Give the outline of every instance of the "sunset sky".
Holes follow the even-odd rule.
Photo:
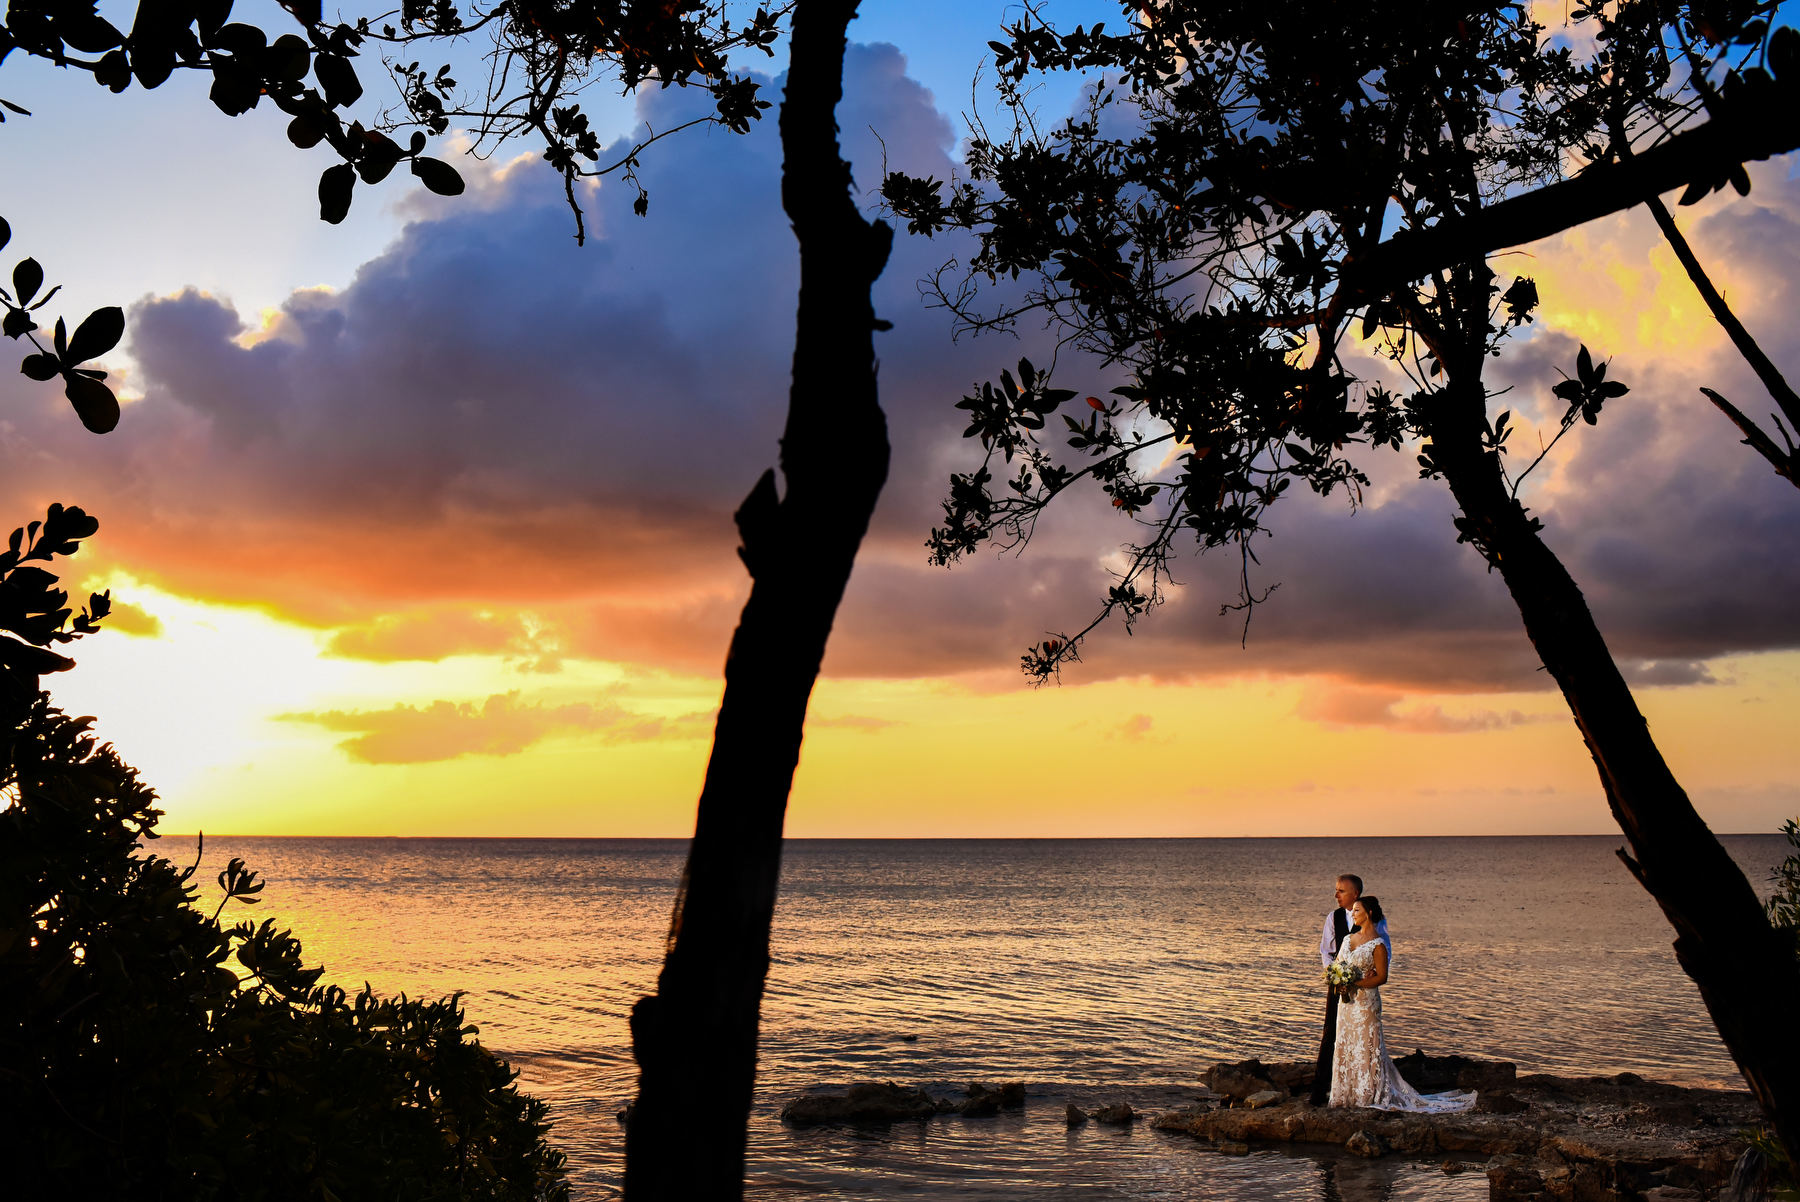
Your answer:
[[[5,264],[31,253],[64,288],[56,312],[127,304],[127,342],[108,360],[129,402],[114,434],[88,435],[55,389],[0,370],[0,491],[8,530],[57,501],[85,506],[102,524],[66,583],[113,590],[121,612],[48,687],[66,708],[87,714],[163,794],[166,831],[252,834],[687,835],[704,766],[724,649],[747,587],[729,514],[775,455],[788,378],[798,259],[778,198],[779,150],[773,113],[748,137],[708,133],[665,140],[643,158],[650,214],[633,217],[631,189],[606,183],[588,195],[590,245],[577,250],[558,181],[524,144],[462,167],[470,193],[436,199],[399,174],[359,195],[343,227],[318,221],[314,188],[327,153],[294,150],[275,111],[223,118],[195,79],[121,97],[14,55],[0,89],[35,115],[7,121],[0,209],[14,229]],[[1235,559],[1189,559],[1170,602],[1127,636],[1108,630],[1058,686],[1033,689],[1016,668],[1025,645],[1091,617],[1128,527],[1094,505],[1054,513],[1026,553],[933,569],[923,547],[948,475],[976,462],[953,402],[1020,356],[1048,359],[1044,333],[951,341],[948,319],[920,302],[918,282],[960,246],[901,235],[877,291],[882,396],[896,449],[891,479],[846,599],[815,697],[787,829],[796,836],[1431,834],[1613,832],[1594,770],[1499,581],[1456,536],[1443,483],[1418,479],[1412,451],[1364,456],[1375,483],[1364,507],[1294,495],[1275,509],[1260,583],[1281,583],[1248,632],[1218,607],[1235,596]],[[1533,448],[1562,410],[1549,391],[1586,343],[1633,391],[1565,440],[1525,490],[1550,542],[1582,585],[1672,767],[1717,831],[1770,831],[1800,810],[1800,494],[1746,448],[1697,390],[1706,384],[1761,414],[1768,400],[1706,312],[1641,209],[1523,249],[1498,269],[1537,278],[1543,312],[1490,370]],[[951,176],[974,72],[1005,8],[946,1],[874,9],[855,25],[839,126],[868,204],[883,168]],[[1800,180],[1793,157],[1753,166],[1751,195],[1719,194],[1677,215],[1730,301],[1792,380],[1800,373]],[[704,98],[673,91],[591,104],[615,140],[701,112]],[[1115,381],[1064,355],[1058,383],[1095,392]],[[1049,12],[1070,24],[1117,14],[1111,6],[1054,2]],[[1070,89],[1039,97],[1047,112],[1067,111]]]

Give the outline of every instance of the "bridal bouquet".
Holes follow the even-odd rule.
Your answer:
[[[1354,967],[1348,963],[1336,962],[1325,968],[1325,979],[1331,990],[1346,1001],[1354,1000],[1356,984],[1362,974]]]

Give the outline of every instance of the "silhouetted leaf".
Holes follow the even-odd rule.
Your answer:
[[[60,364],[54,355],[43,353],[35,353],[25,357],[21,364],[21,372],[36,381],[42,382],[50,380],[60,373]]]
[[[116,47],[124,40],[122,34],[109,22],[94,12],[80,13],[73,5],[59,11],[56,25],[57,31],[68,45],[85,53],[101,53]]]
[[[116,306],[108,306],[95,311],[83,320],[70,339],[66,360],[71,364],[77,364],[104,355],[115,347],[122,337],[126,325],[122,309]]]
[[[304,113],[293,118],[287,128],[287,136],[292,144],[301,149],[308,149],[318,144],[325,136],[324,128],[311,116]]]
[[[209,93],[209,99],[227,116],[236,116],[255,108],[262,94],[259,82],[228,59],[216,63],[214,69],[214,81]]]
[[[328,223],[337,224],[344,220],[350,206],[355,180],[355,171],[351,164],[343,163],[326,169],[322,174],[318,188],[322,219]]]
[[[21,309],[7,310],[0,322],[0,333],[9,338],[16,339],[26,333],[37,328],[37,324],[28,313]]]
[[[0,217],[0,249],[3,249],[10,242],[11,236],[11,231],[9,223],[2,217]]]
[[[293,34],[286,34],[276,39],[265,56],[266,69],[274,77],[298,82],[306,77],[311,61],[311,50],[305,40]]]
[[[460,195],[465,189],[464,181],[456,169],[441,160],[425,157],[417,157],[412,160],[412,172],[431,191],[437,194],[449,196]]]
[[[364,143],[363,152],[356,164],[357,172],[365,183],[376,184],[387,176],[403,155],[399,146],[379,131],[366,131],[363,135]]]
[[[42,283],[44,274],[42,269],[35,259],[28,257],[16,265],[12,277],[16,302],[22,306],[29,303]]]
[[[195,5],[197,25],[203,38],[210,40],[229,18],[233,7],[233,0],[199,0]]]
[[[354,103],[362,94],[363,89],[349,61],[337,55],[320,53],[314,57],[313,69],[328,102],[334,107],[346,107]]]
[[[72,374],[66,378],[65,394],[85,427],[96,434],[105,434],[116,427],[120,417],[120,407],[111,389],[102,383],[83,376]]]
[[[130,86],[131,74],[130,66],[126,53],[123,49],[115,49],[104,54],[93,70],[94,80],[116,94],[124,92]]]

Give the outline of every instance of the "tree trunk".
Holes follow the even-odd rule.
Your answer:
[[[1754,889],[1695,810],[1666,764],[1573,579],[1538,534],[1541,524],[1508,492],[1496,454],[1483,445],[1486,395],[1480,379],[1484,353],[1479,346],[1444,361],[1450,381],[1431,420],[1431,451],[1463,513],[1458,529],[1502,575],[1543,663],[1561,689],[1595,763],[1612,813],[1631,844],[1632,855],[1620,848],[1620,857],[1660,906],[1676,932],[1676,958],[1698,987],[1724,1042],[1786,1149],[1800,1165],[1800,1040],[1796,1040],[1791,1006],[1800,994],[1800,967],[1772,929]]]
[[[836,611],[887,473],[889,446],[877,394],[870,287],[886,263],[892,231],[861,219],[850,196],[850,167],[839,158],[834,111],[840,96],[846,25],[856,12],[855,0],[800,0],[792,22],[790,70],[779,121],[784,151],[782,198],[800,245],[801,279],[790,408],[779,457],[787,494],[778,499],[773,471],[763,474],[736,515],[753,585],[726,660],[724,696],[656,993],[637,1002],[631,1022],[640,1085],[627,1128],[625,1190],[628,1199],[703,1200],[741,1197],[747,1120],[754,1088],[760,1003],[769,962],[769,936],[779,877],[785,807],[801,744],[806,709]]]

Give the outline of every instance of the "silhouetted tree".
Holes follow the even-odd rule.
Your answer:
[[[760,1002],[769,963],[769,937],[779,878],[785,806],[801,744],[807,705],[851,568],[886,478],[890,449],[876,381],[872,285],[885,265],[891,241],[889,226],[863,221],[852,198],[850,168],[839,156],[834,110],[840,97],[846,26],[858,8],[855,0],[801,0],[794,11],[789,72],[780,118],[784,155],[782,197],[800,247],[801,277],[790,400],[779,460],[785,489],[766,471],[736,513],[743,561],[754,582],[725,662],[726,685],[657,993],[638,1002],[631,1019],[641,1083],[627,1130],[626,1196],[636,1199],[713,1199],[741,1197],[746,1120],[752,1099]],[[842,447],[857,447],[855,470],[845,472]]]
[[[791,397],[780,462],[785,491],[765,472],[736,515],[753,586],[725,665],[726,688],[658,990],[634,1009],[632,1031],[641,1074],[627,1139],[627,1193],[635,1199],[739,1197],[786,801],[801,744],[806,706],[852,563],[886,477],[887,439],[875,385],[870,287],[885,263],[892,231],[858,217],[835,137],[846,27],[857,6],[846,0],[803,0],[795,9],[789,81],[781,118],[784,151],[783,200],[800,244],[802,280]],[[214,73],[213,102],[233,116],[267,98],[293,117],[287,135],[303,149],[324,142],[342,159],[320,178],[321,213],[328,222],[344,218],[355,182],[378,183],[402,160],[433,191],[454,195],[463,188],[452,167],[422,156],[427,133],[443,133],[452,120],[473,121],[484,141],[533,132],[542,138],[581,228],[575,181],[617,170],[647,198],[633,173],[637,155],[659,132],[610,165],[598,164],[598,141],[571,97],[595,70],[611,65],[626,89],[646,81],[711,88],[717,103],[712,121],[742,133],[766,105],[749,79],[728,75],[723,54],[737,46],[768,50],[787,7],[761,11],[735,30],[714,4],[514,3],[466,13],[449,4],[407,6],[396,27],[322,22],[316,1],[285,5],[304,33],[270,40],[255,28],[225,23],[230,5],[145,6],[127,37],[79,0],[55,0],[42,8],[12,7],[1,44],[86,70],[107,87],[156,86],[180,66]],[[393,46],[488,30],[504,64],[520,71],[522,93],[494,83],[483,105],[447,104],[454,80],[390,61],[402,81],[406,113],[380,130],[345,123],[337,112],[362,94],[351,61],[369,45]],[[859,447],[858,471],[846,479],[837,450],[847,438]],[[685,1101],[696,1092],[710,1100],[698,1113]],[[411,127],[406,149],[387,135]]]
[[[1332,1],[1173,0],[1127,8],[1128,33],[1055,32],[1029,12],[994,46],[1003,99],[1022,111],[1034,72],[1087,69],[1101,76],[1079,115],[1046,133],[1024,120],[1003,140],[976,134],[965,157],[970,178],[945,196],[937,180],[890,176],[883,195],[916,232],[961,226],[980,237],[965,280],[941,275],[939,296],[977,329],[1041,314],[1069,342],[1129,371],[1132,380],[1063,422],[1074,463],[1051,451],[1041,430],[1071,396],[1024,363],[960,403],[988,453],[976,471],[954,476],[931,554],[946,563],[994,536],[1020,543],[1052,499],[1087,477],[1147,531],[1093,624],[1030,648],[1023,668],[1041,681],[1078,657],[1082,638],[1111,613],[1131,622],[1155,605],[1179,534],[1244,557],[1243,609],[1261,600],[1250,584],[1251,545],[1275,500],[1297,480],[1324,494],[1365,484],[1352,450],[1419,439],[1421,476],[1446,482],[1460,509],[1456,531],[1501,576],[1594,758],[1609,805],[1633,849],[1619,854],[1676,928],[1675,950],[1784,1146],[1800,1152],[1800,1054],[1786,1009],[1800,990],[1800,971],[1749,883],[1701,819],[1665,763],[1577,587],[1517,495],[1533,464],[1508,474],[1509,412],[1490,416],[1482,368],[1538,304],[1533,280],[1496,281],[1485,256],[1685,186],[1689,201],[1729,183],[1748,189],[1742,163],[1800,146],[1800,38],[1785,28],[1767,39],[1767,69],[1759,64],[1769,4],[1640,2],[1619,6],[1591,64],[1547,43],[1521,6],[1496,1],[1384,0],[1349,7]],[[1678,39],[1740,50],[1727,78],[1706,104],[1649,61],[1626,63],[1619,32],[1679,23]],[[1567,430],[1628,390],[1583,348],[1573,375],[1557,388]],[[1409,382],[1402,395],[1350,375],[1337,349],[1352,330],[1381,350]],[[1026,302],[995,313],[976,308],[977,283],[1004,275],[1034,281]],[[1564,180],[1568,156],[1585,155],[1592,165]]]

